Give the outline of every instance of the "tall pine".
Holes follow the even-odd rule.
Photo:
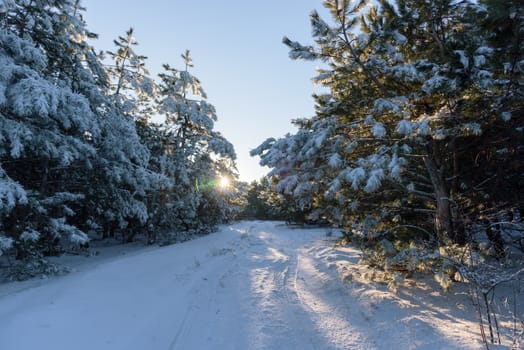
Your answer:
[[[370,6],[366,2],[324,1],[332,17],[331,23],[325,22],[315,11],[310,15],[315,45],[305,46],[284,37],[284,42],[290,49],[290,56],[295,59],[320,60],[325,64],[314,81],[330,89],[328,93],[317,97],[316,116],[295,122],[300,131],[279,140],[270,139],[253,152],[262,156],[262,164],[275,168],[271,171],[279,188],[301,200],[304,206],[314,204],[316,217],[327,217],[335,224],[371,237],[389,232],[403,233],[412,239],[419,237],[435,242],[450,241],[463,244],[470,239],[471,223],[482,222],[483,214],[476,191],[480,185],[485,188],[495,174],[467,174],[465,163],[481,159],[484,151],[513,154],[516,160],[521,151],[517,145],[521,132],[521,122],[522,80],[515,64],[522,61],[521,42],[522,15],[519,8],[506,13],[513,20],[513,39],[498,42],[502,47],[494,47],[495,39],[485,28],[494,24],[491,9],[467,1],[398,1],[394,4],[387,1],[377,2],[377,6]],[[509,145],[493,148],[487,147],[494,139],[508,133],[514,133]],[[518,189],[521,170],[520,164],[507,175]],[[507,208],[517,205],[522,199],[516,197],[502,204]],[[493,128],[499,129],[499,136],[492,135]],[[512,52],[512,59],[499,60]]]

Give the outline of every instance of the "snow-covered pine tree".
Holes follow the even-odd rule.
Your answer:
[[[116,53],[109,53],[115,63],[106,68],[107,78],[104,88],[103,108],[96,108],[97,114],[103,127],[103,136],[98,141],[98,156],[89,182],[98,184],[98,186],[85,189],[92,204],[89,210],[83,212],[89,216],[87,220],[95,225],[104,237],[119,235],[122,240],[130,241],[145,228],[149,217],[148,207],[151,194],[167,180],[150,168],[150,152],[141,134],[146,132],[149,120],[154,110],[155,84],[144,65],[146,57],[135,53],[132,46],[138,45],[133,37],[133,30],[129,29],[125,37],[120,37],[115,42],[117,49]]]
[[[407,1],[379,1],[377,6],[369,6],[366,1],[352,2],[324,1],[332,16],[332,25],[325,21],[314,11],[311,16],[315,46],[305,46],[284,38],[293,59],[322,60],[326,68],[321,69],[315,81],[330,89],[330,93],[317,97],[317,112],[314,118],[296,121],[299,131],[280,140],[268,140],[253,152],[261,156],[263,164],[274,168],[271,174],[278,180],[278,187],[302,200],[304,204],[313,203],[317,209],[317,216],[325,216],[349,230],[353,228],[372,236],[376,233],[395,232],[437,241],[446,239],[462,244],[469,238],[464,224],[475,219],[478,212],[468,210],[478,204],[470,199],[476,185],[463,178],[459,159],[476,159],[466,146],[496,125],[500,129],[518,131],[520,126],[507,123],[511,115],[522,115],[522,98],[509,101],[507,96],[522,96],[522,79],[509,80],[501,68],[517,66],[493,61],[495,50],[486,31],[482,30],[481,21],[488,16],[486,7],[465,1]],[[521,9],[511,12],[515,28],[522,29],[522,14]],[[503,50],[513,51],[513,62],[522,62],[522,52],[506,46]],[[522,37],[516,34],[511,46],[521,47]],[[522,74],[514,69],[508,71],[512,74]]]
[[[85,162],[97,152],[86,136],[88,134],[96,137],[100,131],[91,109],[89,99],[77,91],[71,79],[60,70],[62,62],[55,55],[65,44],[70,32],[63,33],[76,25],[68,17],[74,6],[69,2],[56,1],[54,5],[36,1],[30,3],[11,1],[0,21],[0,65],[2,73],[0,79],[0,133],[2,142],[0,152],[3,195],[1,229],[3,236],[8,236],[17,258],[24,259],[38,256],[44,252],[52,253],[58,243],[75,245],[85,243],[88,237],[68,221],[76,214],[71,208],[84,197],[75,187],[75,177],[66,177],[66,172]],[[65,72],[71,67],[70,63],[63,68]]]
[[[85,196],[86,207],[81,208],[80,224],[87,230],[93,228],[105,235],[112,235],[119,230],[123,240],[130,240],[135,233],[130,224],[137,226],[145,224],[148,216],[145,200],[146,190],[154,186],[158,176],[147,170],[149,155],[148,149],[140,143],[133,120],[126,117],[119,105],[114,103],[114,99],[106,93],[110,80],[103,65],[86,39],[95,36],[87,31],[81,13],[84,9],[80,5],[80,0],[64,1],[65,16],[60,17],[62,21],[67,20],[61,36],[65,46],[59,50],[55,49],[57,62],[71,62],[71,71],[61,71],[67,81],[70,81],[74,89],[88,98],[99,130],[99,135],[90,134],[89,139],[97,151],[88,166],[80,169],[78,175],[83,181],[84,186],[81,190]]]
[[[84,232],[95,228],[106,229],[109,223],[116,222],[121,228],[130,220],[146,221],[147,213],[142,198],[145,189],[151,185],[152,178],[146,169],[149,153],[140,143],[132,120],[128,121],[105,94],[108,79],[103,66],[85,39],[94,36],[86,30],[79,1],[35,1],[10,1],[7,10],[0,19],[0,54],[2,73],[0,79],[0,106],[2,145],[0,156],[1,160],[2,187],[6,205],[2,207],[2,230],[4,236],[9,236],[18,258],[49,253],[75,245],[86,243],[87,237]]]
[[[158,124],[152,123],[151,118],[158,113],[158,107],[156,99],[158,90],[155,82],[150,76],[145,64],[147,57],[136,53],[135,49],[138,44],[134,36],[134,31],[131,27],[124,36],[119,36],[114,42],[116,50],[107,52],[112,60],[107,69],[110,82],[108,93],[119,112],[135,123],[136,131],[139,136],[141,144],[148,149],[150,156],[147,168],[149,183],[141,194],[142,201],[146,203],[148,214],[148,221],[139,220],[138,224],[146,228],[152,242],[154,238],[154,227],[159,224],[154,218],[161,209],[160,201],[162,189],[171,188],[173,183],[166,177],[162,175],[162,167],[158,163],[158,157],[162,152],[163,144],[165,137],[165,132]],[[135,225],[126,229],[129,240],[135,234],[142,230]]]
[[[124,114],[129,115],[132,119],[146,123],[150,120],[152,112],[152,100],[155,94],[155,83],[150,76],[148,71],[145,66],[145,61],[148,57],[135,53],[134,47],[138,44],[134,36],[134,29],[130,28],[126,33],[125,37],[120,35],[114,42],[116,48],[115,52],[107,51],[113,62],[107,67],[108,74],[111,80],[110,92],[116,104]]]
[[[219,133],[214,130],[214,123],[217,119],[215,108],[206,101],[207,97],[197,78],[190,74],[189,70],[193,64],[188,50],[182,56],[185,66],[183,70],[173,68],[167,64],[164,65],[164,72],[159,75],[161,80],[159,84],[159,114],[165,117],[161,140],[156,152],[156,161],[161,172],[172,179],[173,187],[162,198],[164,209],[158,212],[163,217],[157,221],[169,227],[181,227],[185,229],[199,229],[200,224],[207,219],[199,217],[199,207],[210,209],[210,204],[205,202],[211,200],[215,203],[214,210],[224,213],[226,202],[211,197],[222,194],[218,192],[206,193],[207,184],[216,184],[216,180],[221,176],[236,177],[234,160],[236,156],[232,145]],[[212,216],[211,212],[200,210],[200,214]]]

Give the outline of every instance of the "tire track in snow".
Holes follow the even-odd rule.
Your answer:
[[[351,312],[347,297],[341,281],[328,273],[328,268],[324,271],[319,265],[322,260],[317,256],[310,256],[314,250],[323,248],[316,246],[312,248],[302,248],[298,250],[294,277],[293,288],[302,306],[308,313],[322,335],[329,342],[329,347],[322,349],[352,349],[356,350],[377,349],[375,341],[351,322]],[[316,243],[323,245],[321,240]]]
[[[252,266],[253,278],[254,305],[263,312],[252,317],[253,325],[252,333],[255,341],[250,349],[335,349],[325,345],[332,343],[322,333],[310,311],[301,303],[294,285],[293,270],[296,272],[300,249],[307,243],[318,238],[318,231],[300,235],[297,231],[289,231],[297,234],[287,236],[275,233],[278,229],[274,227],[265,230],[260,230],[255,233],[255,240],[260,243],[260,239],[264,244],[258,244],[258,254],[254,257]]]

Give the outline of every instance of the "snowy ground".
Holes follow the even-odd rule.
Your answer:
[[[326,229],[291,229],[276,222],[243,222],[224,228],[218,233],[173,246],[136,250],[110,258],[104,258],[104,250],[99,257],[77,257],[77,271],[58,278],[0,285],[0,350],[39,349],[67,350],[136,349],[399,349],[482,349],[474,308],[467,295],[456,290],[443,295],[420,284],[418,288],[400,290],[394,295],[381,285],[368,285],[341,280],[358,259],[358,251],[350,248],[333,249],[334,238],[326,236]]]

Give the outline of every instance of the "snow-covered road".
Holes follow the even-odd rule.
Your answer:
[[[458,305],[456,298],[443,305],[429,300],[430,304],[422,306],[418,303],[421,296],[415,293],[398,298],[385,291],[354,283],[341,282],[342,263],[353,264],[358,258],[358,251],[350,249],[333,249],[334,239],[326,236],[326,229],[291,229],[275,222],[243,222],[223,228],[220,232],[181,244],[131,254],[88,266],[74,273],[25,290],[5,294],[0,297],[0,350],[43,349],[63,350],[142,349],[354,349],[480,349],[474,317],[469,317],[469,304]]]

